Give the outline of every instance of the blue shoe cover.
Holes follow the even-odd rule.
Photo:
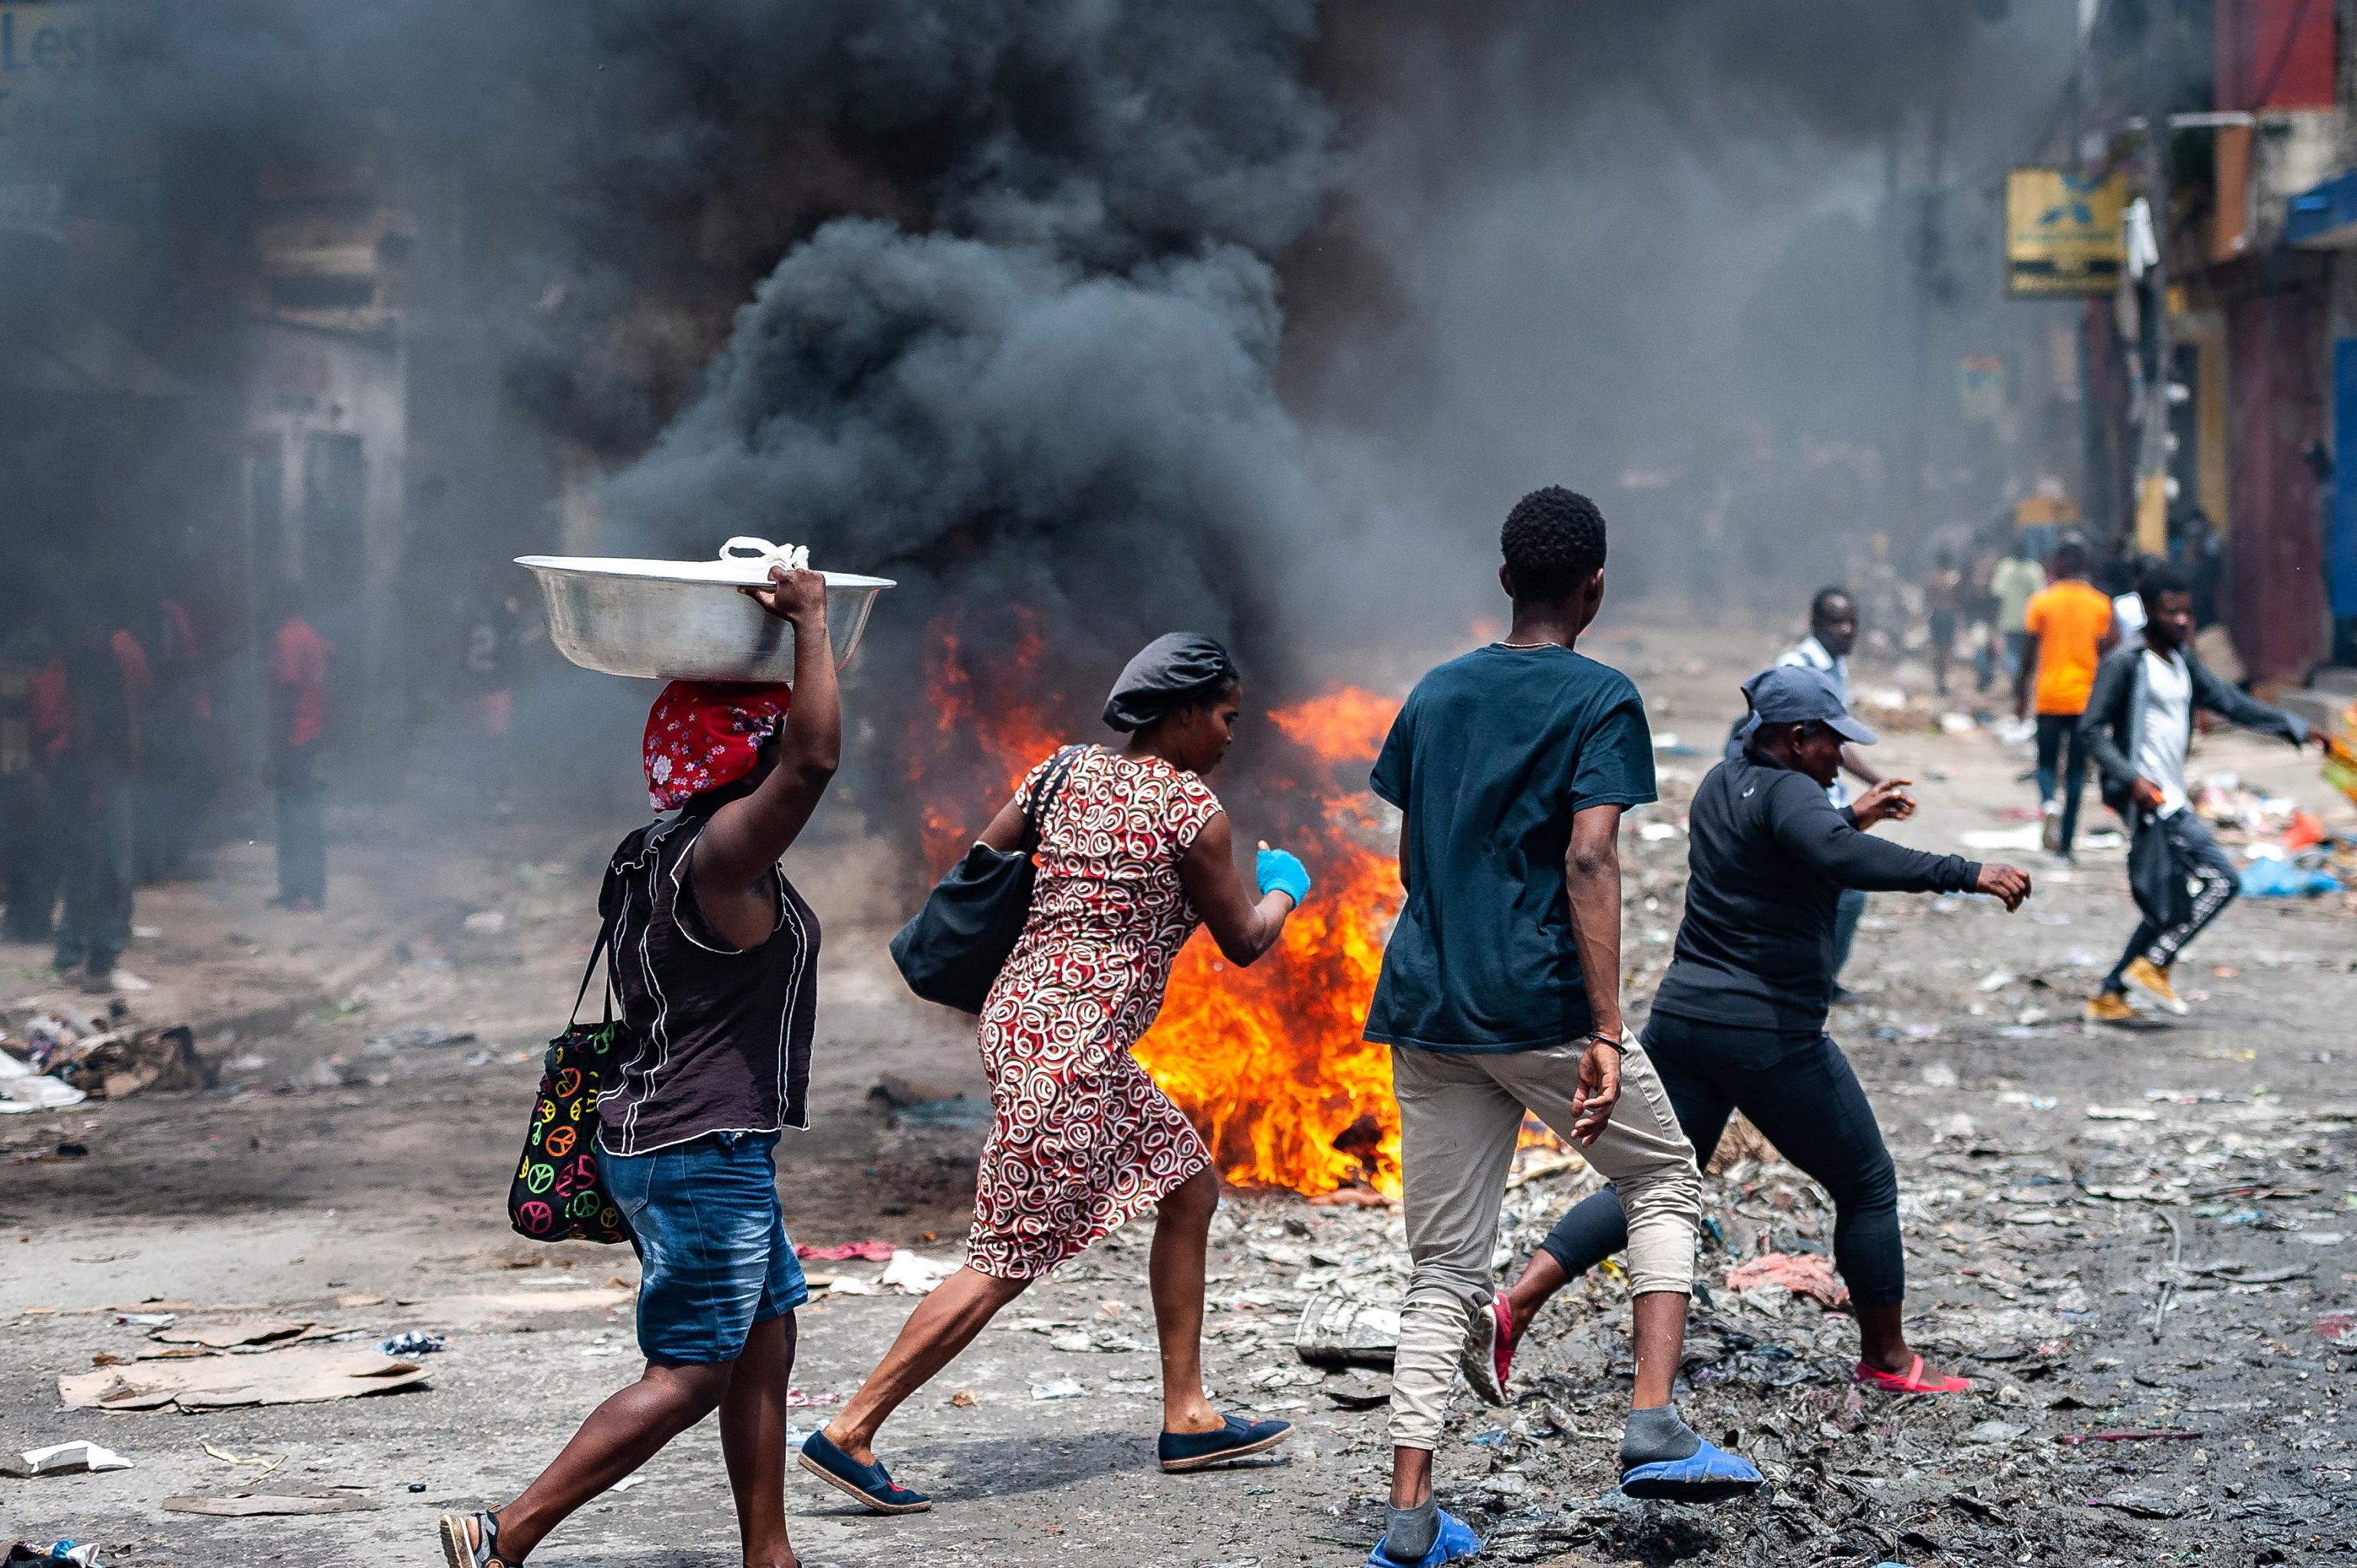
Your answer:
[[[1435,1568],[1469,1556],[1480,1550],[1484,1542],[1468,1524],[1444,1509],[1439,1512],[1439,1528],[1434,1546],[1425,1556],[1414,1563],[1400,1563],[1386,1554],[1383,1541],[1379,1541],[1370,1552],[1364,1568]]]
[[[1703,1440],[1696,1453],[1684,1459],[1650,1462],[1624,1470],[1620,1488],[1629,1496],[1642,1498],[1690,1502],[1707,1502],[1750,1492],[1763,1484],[1763,1475],[1749,1461]]]

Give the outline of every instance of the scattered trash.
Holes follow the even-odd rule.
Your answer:
[[[21,1477],[102,1472],[131,1468],[132,1461],[113,1451],[89,1440],[75,1440],[23,1452],[13,1459],[0,1460],[0,1474]]]
[[[183,1411],[322,1402],[386,1392],[425,1382],[430,1374],[413,1363],[386,1357],[373,1350],[328,1346],[302,1346],[241,1356],[149,1361],[61,1376],[58,1379],[59,1397],[68,1407],[112,1410],[179,1409]]]
[[[440,1352],[445,1348],[447,1341],[444,1336],[424,1331],[412,1330],[380,1340],[377,1348],[380,1354],[397,1359]]]
[[[609,1494],[625,1492],[645,1482],[647,1478],[642,1473],[626,1476],[606,1489]]]
[[[152,1327],[167,1327],[178,1322],[178,1315],[171,1313],[118,1313],[113,1321],[118,1326],[130,1326]]]
[[[2339,892],[2342,883],[2330,872],[2320,869],[2303,869],[2285,861],[2263,858],[2251,861],[2238,875],[2239,891],[2246,897],[2312,897]]]
[[[2184,1504],[2171,1495],[2151,1490],[2126,1490],[2086,1499],[2086,1506],[2116,1510],[2139,1518],[2153,1519],[2173,1519],[2181,1517],[2185,1510]]]
[[[976,1392],[972,1388],[962,1388],[954,1391],[948,1402],[954,1408],[973,1408],[978,1402]]]
[[[1964,1434],[1962,1440],[1965,1444],[2004,1445],[2015,1442],[2029,1431],[2028,1424],[1992,1419],[1977,1423]]]
[[[2058,1434],[2054,1440],[2059,1444],[2075,1445],[2087,1444],[2156,1440],[2179,1441],[2200,1439],[2204,1434],[2194,1430],[2169,1428],[2135,1428]]]
[[[470,934],[482,936],[496,935],[504,931],[507,925],[507,918],[504,912],[497,910],[480,910],[467,915],[461,922],[463,929]]]
[[[453,1030],[436,1025],[419,1024],[371,1036],[365,1043],[371,1050],[389,1050],[443,1047],[475,1042],[478,1037],[475,1032]]]
[[[2083,1112],[2084,1118],[2093,1121],[2150,1122],[2158,1120],[2158,1112],[2140,1108],[2123,1108],[2089,1105]]]
[[[2321,1337],[2329,1341],[2340,1341],[2357,1331],[2357,1312],[2339,1311],[2318,1316],[2314,1321],[2314,1331]]]
[[[1771,1285],[1811,1300],[1829,1311],[1847,1302],[1849,1292],[1836,1279],[1831,1260],[1821,1253],[1791,1254],[1770,1251],[1729,1270],[1724,1279],[1728,1289],[1740,1292]]]
[[[242,1346],[265,1344],[300,1337],[314,1326],[309,1320],[277,1318],[244,1318],[223,1323],[181,1326],[171,1323],[157,1327],[147,1337],[161,1343],[194,1345],[210,1349],[224,1349]],[[137,1321],[133,1318],[117,1321]]]
[[[1065,1379],[1036,1383],[1031,1386],[1031,1394],[1035,1402],[1087,1397],[1088,1390],[1076,1380]]]
[[[1389,1371],[1394,1361],[1402,1322],[1398,1311],[1372,1306],[1332,1286],[1314,1296],[1305,1307],[1297,1329],[1295,1348],[1297,1358],[1307,1365],[1322,1368],[1364,1367]]]
[[[911,1251],[902,1250],[895,1253],[876,1283],[882,1287],[919,1295],[929,1294],[963,1265],[954,1261],[928,1259]]]
[[[822,1248],[800,1243],[795,1249],[797,1258],[805,1260],[889,1262],[899,1250],[893,1243],[878,1240],[870,1240]]]
[[[167,1511],[218,1517],[243,1517],[314,1515],[371,1510],[380,1505],[363,1489],[332,1488],[317,1491],[292,1491],[277,1493],[240,1491],[220,1496],[187,1496],[165,1498],[159,1506]]]
[[[13,1114],[67,1108],[82,1103],[88,1097],[83,1091],[42,1072],[4,1050],[0,1050],[0,1114]]]
[[[208,1442],[199,1444],[204,1453],[221,1462],[240,1466],[252,1465],[261,1466],[253,1479],[258,1480],[273,1473],[286,1462],[289,1454],[268,1456],[242,1457],[227,1452]]]
[[[122,1100],[152,1088],[177,1092],[213,1088],[214,1074],[197,1054],[192,1031],[183,1024],[132,1031],[116,1031],[88,1036],[51,1059],[48,1072],[95,1099]]]
[[[94,1568],[98,1562],[99,1543],[78,1544],[70,1540],[59,1540],[47,1550],[20,1541],[13,1545],[5,1559],[0,1561],[0,1568]]]

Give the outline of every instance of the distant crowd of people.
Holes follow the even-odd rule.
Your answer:
[[[222,784],[257,759],[274,797],[278,907],[317,912],[328,898],[325,754],[342,720],[338,651],[298,584],[289,579],[265,596],[253,639],[263,693],[261,746],[227,731],[229,656],[247,639],[210,624],[192,603],[167,591],[145,602],[97,595],[67,607],[42,607],[0,639],[0,940],[50,946],[55,968],[96,993],[114,989],[116,966],[132,933],[135,888],[191,875],[201,832]],[[469,609],[460,655],[464,725],[477,739],[486,788],[503,803],[516,650],[522,639],[522,607],[515,596],[484,593]]]

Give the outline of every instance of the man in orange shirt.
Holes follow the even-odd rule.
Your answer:
[[[2044,847],[2065,862],[2071,858],[2089,756],[2078,728],[2103,654],[2115,641],[2112,601],[2088,580],[2089,562],[2085,540],[2074,533],[2064,535],[2048,568],[2052,585],[2033,596],[2026,606],[2024,627],[2037,647],[2034,694],[2037,748],[2036,776],[2041,798]]]

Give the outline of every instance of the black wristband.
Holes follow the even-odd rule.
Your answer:
[[[1592,1031],[1586,1038],[1591,1042],[1606,1045],[1614,1050],[1617,1055],[1625,1055],[1626,1047],[1619,1036],[1608,1035],[1599,1031]]]

